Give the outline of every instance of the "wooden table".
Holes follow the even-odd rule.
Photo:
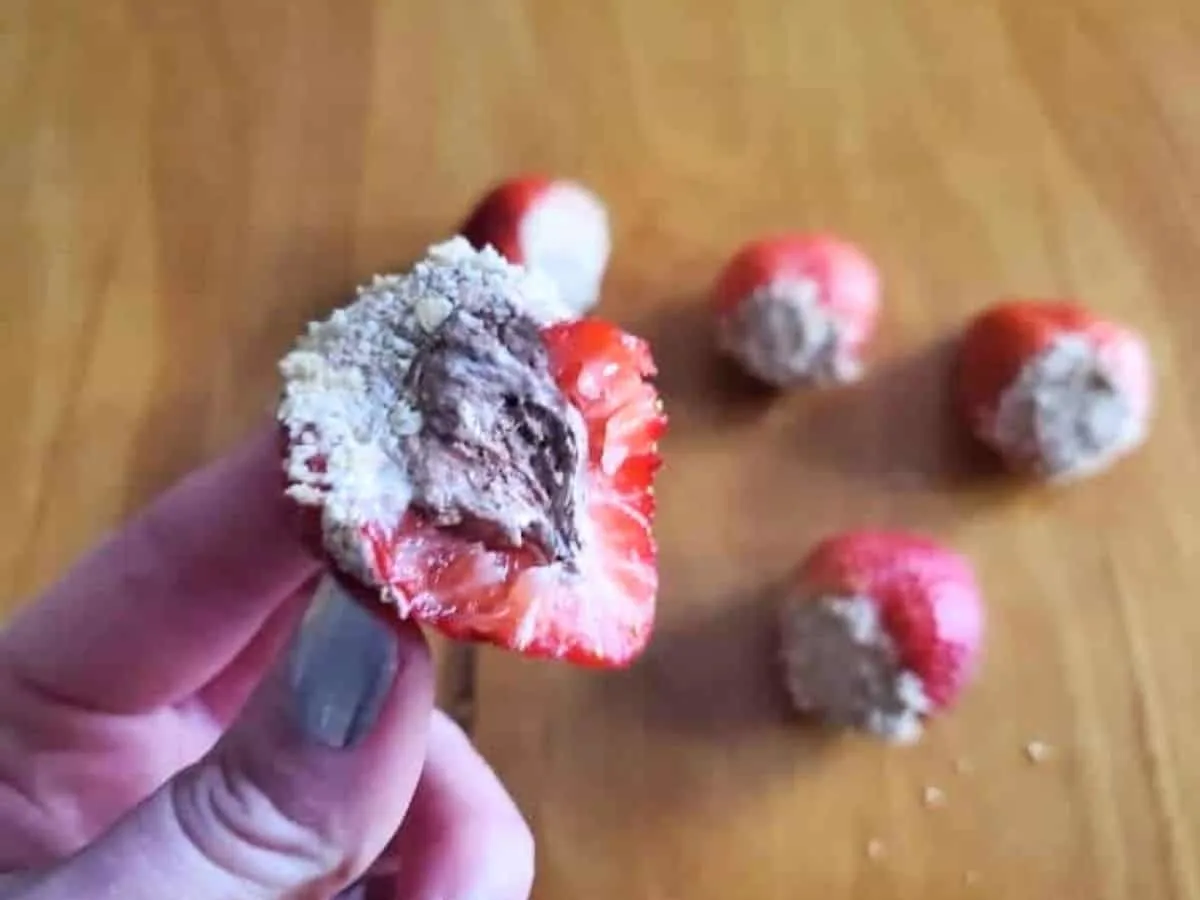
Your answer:
[[[654,341],[673,424],[660,496],[663,581],[659,637],[636,669],[608,677],[482,651],[475,684],[475,734],[537,829],[542,900],[724,900],[728,898],[1200,898],[1200,556],[1190,544],[1200,536],[1200,7],[1192,0],[704,0],[341,2],[0,1],[0,411],[8,438],[0,445],[0,566],[8,605],[43,585],[99,534],[184,471],[228,446],[265,412],[275,387],[274,360],[303,322],[344,298],[358,279],[404,263],[450,228],[492,179],[529,167],[581,176],[611,200],[618,244],[603,308]],[[961,709],[912,750],[821,739],[785,721],[772,678],[769,587],[819,535],[853,524],[901,525],[937,533],[975,559],[992,603],[987,665]],[[1074,294],[1146,330],[1161,368],[1161,409],[1147,450],[1105,478],[1060,491],[1023,490],[987,475],[945,416],[947,341],[971,312],[1003,294]],[[748,235],[788,227],[832,228],[870,247],[887,278],[887,314],[869,379],[855,390],[758,403],[729,388],[710,356],[702,297],[724,255]],[[1053,748],[1041,765],[1025,758],[1031,740]],[[927,786],[945,792],[942,806],[922,802]]]

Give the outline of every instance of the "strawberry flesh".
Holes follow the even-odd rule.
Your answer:
[[[588,319],[547,327],[542,333],[554,379],[566,400],[581,414],[588,434],[588,454],[582,488],[584,508],[580,551],[570,565],[549,561],[533,546],[500,546],[454,528],[438,527],[425,512],[411,508],[395,529],[368,526],[363,532],[373,551],[373,574],[403,614],[427,623],[452,637],[489,642],[530,655],[560,658],[584,665],[621,666],[633,660],[645,646],[651,633],[657,587],[656,548],[651,529],[654,511],[652,484],[659,465],[657,441],[666,426],[657,393],[647,379],[656,372],[647,344],[603,321]]]

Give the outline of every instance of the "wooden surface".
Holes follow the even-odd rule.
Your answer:
[[[541,900],[724,900],[728,898],[1200,898],[1200,602],[1200,358],[1200,91],[1200,7],[1192,0],[741,0],[338,2],[0,0],[0,413],[7,437],[0,445],[0,573],[10,606],[46,583],[91,541],[179,474],[229,445],[270,405],[275,359],[304,321],[345,297],[357,279],[403,263],[450,228],[490,181],[518,169],[544,168],[584,177],[612,202],[617,249],[604,311],[654,339],[673,423],[660,495],[663,581],[659,638],[635,670],[610,677],[481,653],[476,687],[476,734],[538,831]],[[973,556],[992,603],[987,665],[962,707],[912,750],[821,739],[785,722],[771,675],[768,588],[819,535],[859,523],[928,529]],[[944,416],[946,341],[971,311],[1005,293],[1078,295],[1146,330],[1161,368],[1161,409],[1146,451],[1104,479],[1055,492],[1021,490],[989,476]],[[701,298],[724,254],[753,233],[790,226],[833,228],[870,247],[886,276],[888,310],[869,379],[858,389],[764,404],[732,388],[710,356]],[[1035,767],[1022,750],[1033,739],[1053,745],[1053,757]],[[922,805],[927,785],[945,791],[944,807]]]

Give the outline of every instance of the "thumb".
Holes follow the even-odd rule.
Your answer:
[[[396,627],[349,598],[331,577],[325,577],[293,642],[231,729],[203,759],[177,775],[92,845],[43,877],[24,897],[55,900],[89,897],[99,900],[158,900],[184,892],[190,900],[276,900],[283,897],[326,900],[363,874],[393,836],[407,811],[422,768],[433,699],[433,677],[428,651],[415,626]]]

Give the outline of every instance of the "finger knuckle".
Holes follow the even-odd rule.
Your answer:
[[[170,785],[169,796],[174,817],[191,847],[213,866],[242,885],[261,890],[267,897],[293,886],[322,880],[346,865],[336,847],[309,828],[292,821],[247,773],[214,759],[198,765]]]

